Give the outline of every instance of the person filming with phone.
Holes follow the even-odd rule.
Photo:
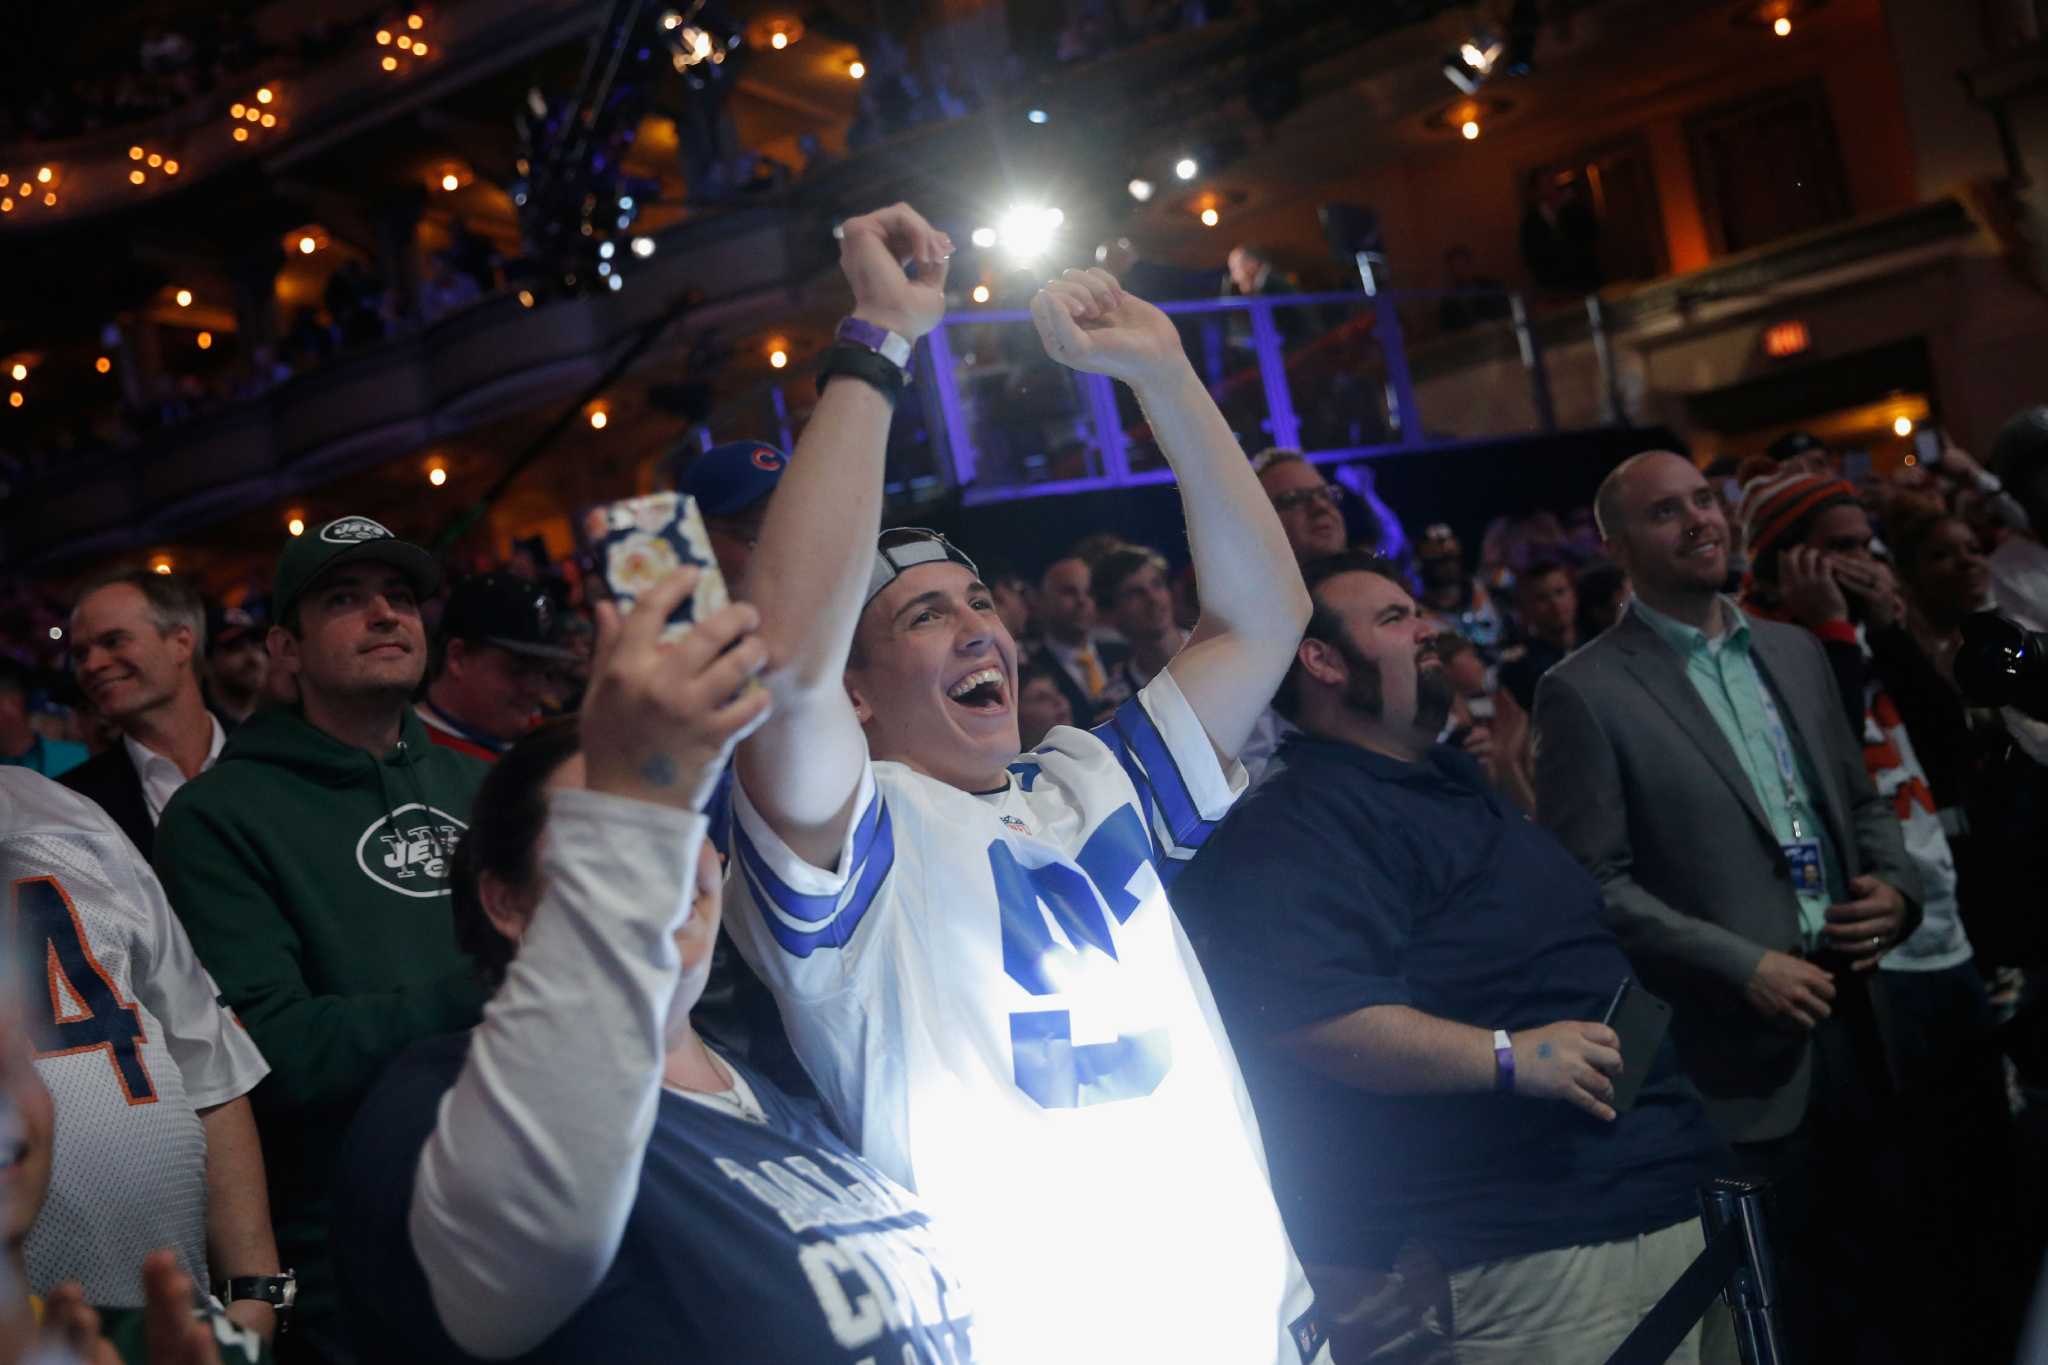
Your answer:
[[[1436,631],[1386,559],[1349,551],[1304,565],[1313,614],[1274,704],[1299,728],[1178,882],[1175,902],[1205,967],[1240,1057],[1265,1134],[1277,1197],[1323,1308],[1335,1361],[1588,1362],[1610,1355],[1704,1246],[1696,1193],[1720,1150],[1703,1106],[1662,1034],[1662,1004],[1630,984],[1630,965],[1605,921],[1600,886],[1559,842],[1500,795],[1469,752],[1439,742],[1455,689],[1435,649]],[[1700,1360],[1697,1327],[1673,1361]]]

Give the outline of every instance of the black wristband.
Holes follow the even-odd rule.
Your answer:
[[[819,391],[822,395],[829,381],[836,375],[843,375],[863,381],[883,394],[893,408],[909,380],[907,371],[875,352],[855,345],[840,343],[829,347],[824,353],[818,377]]]

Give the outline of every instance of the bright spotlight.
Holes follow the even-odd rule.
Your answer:
[[[1035,125],[1042,125],[1049,122],[1049,115],[1045,110],[1034,108],[1027,112],[1027,121]]]
[[[588,420],[591,427],[596,430],[601,430],[605,428],[608,422],[608,416],[605,410],[599,409],[590,413]]]
[[[435,487],[443,486],[447,480],[447,470],[438,466],[431,469],[428,473],[429,484]]]
[[[51,626],[48,633],[51,640],[56,641],[61,641],[64,636],[64,629],[60,626]]]
[[[1183,181],[1191,181],[1199,172],[1199,164],[1193,157],[1182,157],[1175,163],[1174,172],[1177,178]]]
[[[865,64],[857,60],[850,63],[848,67],[848,76],[857,81],[863,79],[866,73]]]
[[[788,44],[787,34],[780,32],[771,35],[770,44],[772,48],[779,51],[785,49]]]
[[[1787,17],[1781,16],[1773,22],[1773,31],[1776,36],[1783,37],[1789,36],[1792,30],[1792,21]]]
[[[1134,178],[1127,184],[1127,189],[1131,197],[1138,202],[1142,203],[1149,202],[1154,193],[1155,187],[1151,181],[1141,178]]]
[[[193,295],[189,289],[179,289],[173,297],[178,307],[189,307],[193,301]]]
[[[302,236],[298,241],[298,249],[301,254],[309,255],[314,253],[317,249],[317,242],[312,236]]]
[[[287,526],[288,533],[294,537],[302,536],[305,530],[305,521],[300,517],[294,516],[289,519]]]
[[[987,286],[977,284],[970,295],[976,304],[985,304],[991,299],[991,292]]]
[[[997,232],[1001,243],[1018,265],[1028,265],[1050,248],[1054,235],[1065,219],[1060,209],[1020,205],[1004,214],[998,225]]]
[[[769,353],[768,359],[772,368],[781,369],[786,367],[788,363],[788,356],[785,350],[778,348]]]
[[[1200,216],[1200,221],[1207,227],[1216,227],[1221,218],[1217,210],[1213,208],[1208,208],[1203,210]]]
[[[1896,436],[1903,438],[1913,435],[1915,423],[1908,417],[1901,415],[1894,420],[1892,428]]]
[[[978,248],[986,249],[995,245],[998,237],[997,231],[994,227],[983,226],[973,230],[970,239],[973,245]]]
[[[441,188],[446,192],[455,192],[460,186],[460,178],[452,172],[444,175],[441,179]]]
[[[598,254],[601,260],[611,260],[615,254],[615,244],[607,240],[600,245]]]
[[[613,292],[617,292],[623,288],[623,280],[621,276],[615,274],[609,277],[608,283],[609,287]]]
[[[10,373],[12,378],[17,382],[24,381],[28,375],[28,370],[25,364],[17,362],[11,368]]]
[[[1481,130],[1479,123],[1475,120],[1466,120],[1461,124],[1460,131],[1462,136],[1467,140],[1474,140],[1478,138]]]
[[[644,236],[638,236],[631,240],[631,249],[634,255],[643,259],[651,257],[655,253],[656,245],[652,238]]]

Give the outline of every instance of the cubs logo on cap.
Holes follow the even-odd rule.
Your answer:
[[[693,500],[706,518],[735,517],[765,501],[773,492],[788,463],[788,456],[770,443],[750,440],[731,442],[700,452],[687,446],[676,451],[671,457],[675,464],[675,490]]]
[[[771,448],[758,446],[752,451],[751,462],[761,470],[778,472],[784,467],[785,461],[780,452]]]

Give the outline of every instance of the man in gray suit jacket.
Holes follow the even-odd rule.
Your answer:
[[[1874,1312],[1894,1266],[1873,1212],[1886,1200],[1889,1076],[1874,965],[1917,921],[1919,886],[1892,810],[1874,792],[1819,643],[1798,628],[1748,619],[1719,590],[1726,574],[1728,526],[1712,488],[1684,457],[1657,451],[1628,460],[1604,483],[1595,509],[1611,553],[1630,574],[1636,598],[1617,625],[1550,672],[1538,686],[1535,715],[1539,817],[1603,885],[1609,919],[1642,982],[1673,1005],[1673,1037],[1741,1171],[1774,1183],[1785,1323],[1792,1359],[1906,1359],[1912,1351]]]

